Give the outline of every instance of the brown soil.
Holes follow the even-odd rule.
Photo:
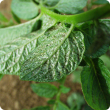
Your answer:
[[[6,74],[0,82],[0,106],[5,110],[22,110],[24,108],[28,109],[34,107],[43,105],[47,105],[46,101],[50,99],[43,98],[36,95],[31,89],[30,84],[34,83],[36,82],[30,81],[23,81],[19,80],[19,77],[15,76],[7,75]],[[73,84],[71,80],[70,79],[71,76],[69,75],[67,78],[66,83],[65,81],[65,86],[71,88],[71,91],[70,92],[66,94],[62,94],[61,97],[61,101],[65,103],[66,104],[67,97],[73,92],[78,92],[83,93],[81,92],[81,88],[80,84]],[[56,82],[51,83],[58,87],[60,85]]]
[[[11,0],[5,0],[1,2],[0,7],[0,12],[2,12],[6,17],[11,18],[11,16],[10,12],[11,14],[10,9],[10,4]]]
[[[33,107],[44,105],[48,104],[46,103],[48,99],[43,98],[36,95],[31,89],[30,84],[32,83],[36,83],[32,81],[23,81],[19,80],[19,77],[17,76],[5,75],[1,81],[0,82],[0,107],[1,107],[5,110],[21,110],[25,108],[25,109],[29,109]],[[78,92],[82,94],[81,87],[81,85],[79,84],[73,84],[71,80],[71,75],[69,75],[66,80],[65,85],[66,86],[72,89],[71,90],[68,94],[62,94],[61,97],[61,101],[65,103],[66,103],[67,97],[73,92]],[[0,5],[0,12],[6,13],[4,14],[9,18],[11,17],[10,12],[9,14],[10,8],[10,4],[11,0],[4,0]],[[55,85],[58,87],[60,85],[56,82],[51,83]]]

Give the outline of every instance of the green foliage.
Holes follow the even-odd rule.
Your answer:
[[[8,20],[0,11],[0,22],[8,22]]]
[[[21,21],[11,10],[12,15],[14,19],[17,23],[21,23]]]
[[[81,110],[82,105],[85,104],[85,101],[83,96],[78,93],[73,93],[68,97],[67,102],[71,110]],[[79,101],[79,99],[80,99],[80,100]]]
[[[62,85],[59,87],[61,88],[61,92],[64,93],[64,94],[69,92],[70,90],[71,89],[66,87]]]
[[[47,0],[46,4],[48,4],[50,6],[56,5],[54,7],[54,9],[60,12],[61,13],[69,14],[73,14],[77,13],[86,6],[87,2],[87,0],[80,0],[82,1],[78,0],[74,0],[74,3],[73,0]]]
[[[70,110],[66,105],[59,101],[58,101],[56,110]]]
[[[1,28],[7,27],[15,24],[13,22],[12,19],[8,20],[0,11],[0,28]]]
[[[109,70],[105,67],[104,63],[99,59],[97,59],[91,60],[90,58],[89,62],[88,60],[89,66],[84,67],[84,68],[81,74],[81,78],[82,88],[85,98],[87,102],[93,109],[98,110],[106,110],[109,106],[110,102],[109,97],[110,99],[110,74]]]
[[[80,74],[82,70],[82,67],[79,66],[73,73],[72,75],[72,79],[73,83],[81,83],[80,78]]]
[[[1,41],[0,39],[0,44],[1,46],[8,43],[12,42],[12,40],[13,40],[20,37],[21,36],[26,35],[24,34],[29,34],[33,29],[33,27],[36,22],[39,18],[40,17],[36,18],[28,22],[14,26],[5,28],[1,28],[0,30],[0,34],[1,36],[0,37]]]
[[[21,19],[30,20],[24,23],[18,25],[14,25],[13,21],[9,20],[0,12],[0,79],[6,74],[16,75],[20,76],[21,80],[35,81],[44,82],[56,81],[60,83],[60,85],[58,88],[50,84],[44,83],[32,84],[31,86],[34,92],[41,96],[50,98],[48,104],[52,104],[45,107],[37,107],[30,110],[69,110],[68,106],[67,106],[60,101],[60,97],[61,93],[68,93],[71,89],[64,86],[66,76],[73,72],[75,79],[78,78],[78,80],[73,80],[80,83],[79,77],[81,69],[78,70],[78,65],[84,67],[84,68],[81,74],[81,80],[82,88],[85,98],[87,102],[93,109],[98,110],[106,110],[110,105],[110,74],[109,70],[105,67],[103,62],[98,58],[107,52],[109,48],[110,42],[110,19],[104,19],[100,20],[100,18],[109,17],[110,8],[110,4],[105,0],[91,0],[89,4],[87,0],[12,0],[11,9],[12,14],[14,19],[17,23],[21,23]],[[81,106],[85,103],[83,98],[79,95],[73,94],[68,99],[68,103],[70,108],[78,110],[82,109]],[[93,4],[105,4],[99,8],[91,9]],[[109,69],[109,60],[105,55],[102,59],[106,60],[105,64],[106,64]],[[84,12],[83,7],[88,8],[88,12]],[[84,107],[85,110],[90,109],[89,105],[88,108]],[[79,97],[82,100],[78,101]],[[73,13],[75,15],[69,15]],[[6,27],[10,25],[12,27]]]
[[[47,83],[40,83],[38,84],[32,84],[31,86],[33,91],[39,95],[39,96],[43,97],[52,98],[55,94],[56,96],[56,94],[58,90],[59,89],[55,88],[57,87]]]
[[[96,1],[92,3],[94,4],[99,5],[101,4],[105,4],[109,2],[106,0],[95,0]]]
[[[51,6],[55,6],[59,1],[60,0],[43,0],[45,4],[46,5]],[[37,1],[39,0],[35,0]]]
[[[21,73],[20,75],[21,79],[26,80],[40,81],[39,82],[43,81],[47,82],[48,81],[54,81],[62,78],[64,75],[69,74],[77,68],[77,67],[80,63],[81,62],[84,51],[83,37],[82,33],[77,31],[71,33],[72,28],[67,29],[64,25],[60,24],[58,25],[56,25],[51,31],[51,29],[49,30],[42,36],[39,38],[44,40],[42,44],[41,42],[40,45],[34,50],[33,50],[22,65],[21,68]],[[40,42],[39,39],[38,42]],[[74,51],[71,50],[74,49]]]
[[[2,79],[4,75],[2,74],[0,74],[0,81]]]
[[[50,100],[46,103],[51,104],[55,104],[55,100],[53,99]]]
[[[31,19],[37,16],[38,14],[38,7],[34,4],[32,0],[12,0],[11,7],[12,10],[15,15],[22,19],[26,20]]]
[[[86,48],[85,55],[91,58],[97,58],[106,53],[109,48],[110,36],[109,38],[110,34],[109,30],[110,28],[110,23],[107,19],[107,23],[106,20],[102,20],[99,22],[96,21],[95,23],[91,22],[88,22],[81,25],[79,29],[80,30],[83,32],[85,39],[84,38],[85,42],[85,46]]]
[[[100,57],[100,58],[104,63],[109,70],[110,70],[110,57],[106,56],[108,55],[104,55]]]
[[[34,49],[38,46],[38,42],[37,42],[39,37],[43,35],[47,28],[48,26],[48,28],[52,26],[53,24],[54,26],[54,20],[51,21],[51,24],[45,24],[45,19],[47,23],[49,19],[50,20],[47,15],[46,17],[44,14],[43,18],[44,16],[44,21],[43,28],[40,30],[33,33],[28,34],[32,29],[32,27],[29,29],[30,24],[32,25],[33,23],[33,21],[31,21],[21,25],[17,25],[19,26],[15,28],[15,26],[9,28],[1,29],[0,30],[1,34],[2,33],[1,39],[3,39],[2,43],[0,44],[2,44],[4,40],[4,43],[7,42],[10,40],[14,38],[15,38],[14,40],[7,44],[0,47],[1,52],[0,55],[1,59],[0,60],[0,72],[3,74],[8,74],[19,75],[20,66],[23,61],[24,61],[26,56]],[[19,33],[17,29],[21,30],[20,31]],[[9,38],[7,38],[6,34],[7,36],[8,34]],[[10,36],[10,34],[11,34],[14,36]],[[25,35],[23,36],[22,34],[27,34]],[[6,40],[5,39],[6,36],[6,39],[8,39],[8,41]],[[36,20],[34,20],[34,23],[35,23]],[[37,19],[39,19],[38,17]]]

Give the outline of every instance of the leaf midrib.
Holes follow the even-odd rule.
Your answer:
[[[69,30],[66,35],[65,39],[63,40],[61,44],[59,44],[59,45],[50,57],[45,60],[39,65],[32,70],[30,71],[26,74],[25,75],[25,76],[37,68],[39,67],[51,58],[61,46],[64,42],[69,36],[74,27],[74,25],[72,24]],[[20,77],[23,78],[24,76]],[[32,75],[30,78],[33,77]],[[27,69],[23,70],[24,71]]]
[[[106,98],[104,93],[100,84],[100,82],[97,75],[97,70],[96,70],[94,62],[93,63],[92,59],[90,59],[92,65],[91,65],[95,73],[96,79],[97,77],[98,84],[102,92],[105,99],[106,102]],[[106,103],[107,105],[107,102]]]

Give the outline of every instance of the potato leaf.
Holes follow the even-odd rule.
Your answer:
[[[33,4],[35,3],[31,0],[12,0],[11,7],[11,9],[15,15],[22,19],[27,20],[31,19],[37,16],[38,14],[38,6],[37,8],[36,4]]]
[[[85,46],[86,48],[85,55],[91,58],[95,58],[99,57],[107,52],[107,51],[109,47],[110,39],[109,35],[110,37],[110,31],[109,33],[110,27],[109,25],[108,27],[106,23],[103,23],[103,20],[99,22],[98,21],[97,26],[92,22],[84,23],[80,28],[80,29],[83,33],[85,38],[84,41],[85,39]]]
[[[77,13],[81,10],[86,6],[88,0],[59,0],[59,1],[55,6],[54,8],[60,12],[62,13],[69,14],[73,14]]]
[[[80,94],[78,93],[73,93],[67,98],[67,102],[69,106],[71,109],[69,110],[81,110],[81,108],[85,103],[84,97]],[[88,108],[88,110],[89,110],[89,109]]]
[[[56,110],[70,110],[66,105],[59,101],[58,101],[57,105]]]
[[[46,0],[46,4],[49,6],[54,6],[60,1],[58,0]]]
[[[83,39],[83,35],[82,33],[78,31],[76,32],[72,32],[72,27],[70,28],[65,27],[63,24],[59,24],[52,28],[47,31],[46,32],[45,34],[40,37],[39,36],[38,42],[44,41],[38,46],[38,47],[31,52],[29,56],[28,55],[26,59],[24,62],[21,67],[21,72],[20,76],[22,80],[26,80],[41,81],[53,81],[61,79],[64,75],[70,74],[71,72],[75,70],[80,63],[82,59],[85,48],[84,47]]]
[[[21,23],[20,17],[19,19],[13,12],[12,10],[11,13],[13,17],[13,18],[17,23]]]
[[[35,24],[40,18],[40,16],[28,22],[13,26],[5,28],[1,28],[0,31],[0,46],[1,46],[7,43],[12,41],[12,40],[17,38],[23,35],[28,34],[33,30],[33,27]]]
[[[105,4],[109,2],[106,0],[95,0],[97,1],[93,2],[93,4],[98,5]]]
[[[7,44],[0,47],[0,73],[5,74],[12,74],[19,75],[19,71],[21,63],[25,60],[26,56],[30,54],[29,53],[39,45],[38,40],[39,37],[44,34],[47,29],[55,24],[55,21],[49,18],[49,16],[42,15],[44,16],[42,16],[43,22],[43,28],[40,28],[42,29],[33,33],[27,34],[22,36],[22,35],[12,41],[13,42],[7,43]],[[16,31],[12,32],[12,36],[14,33],[16,36],[17,32],[16,34],[17,29]],[[24,29],[20,34],[24,33]],[[50,25],[49,23],[47,24],[46,22],[50,22]],[[11,34],[8,32],[7,30],[7,34]]]
[[[88,104],[95,110],[106,110],[110,105],[110,98],[109,100],[110,96],[110,71],[105,67],[103,62],[99,59],[97,59],[91,60],[90,58],[90,66],[88,66],[84,67],[84,68],[81,74],[81,80],[83,93]]]
[[[65,86],[61,85],[60,84],[61,92],[65,94],[69,92],[70,90],[71,89]]]
[[[110,70],[110,57],[108,55],[104,55],[99,58],[103,61],[104,61],[104,63],[109,70]]]
[[[37,95],[42,97],[51,98],[55,95],[56,95],[58,91],[57,87],[51,84],[47,83],[40,83],[38,84],[33,84],[31,85],[32,89]]]

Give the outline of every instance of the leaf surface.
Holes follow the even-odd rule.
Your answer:
[[[65,94],[69,92],[70,90],[71,89],[65,86],[61,85],[60,84],[61,92]]]
[[[0,81],[2,79],[4,75],[2,74],[0,74]]]
[[[110,70],[110,57],[108,55],[104,55],[99,58],[104,62],[104,63],[109,70]]]
[[[0,44],[1,46],[7,43],[12,41],[12,40],[17,38],[23,35],[28,34],[32,31],[34,24],[39,20],[40,16],[39,17],[32,20],[28,22],[24,23],[18,25],[5,28],[1,28],[0,31]]]
[[[83,93],[87,102],[93,109],[98,110],[106,110],[110,105],[110,99],[109,101],[110,95],[110,71],[105,67],[103,62],[99,59],[93,59],[95,60],[90,60],[90,66],[88,66],[84,67],[84,68],[81,74],[81,80]]]
[[[73,93],[67,98],[67,102],[69,106],[71,109],[72,110],[81,110],[81,108],[85,103],[85,101],[83,95],[82,95],[78,93]],[[89,110],[89,109],[88,108],[88,110]]]
[[[30,54],[29,53],[39,45],[38,40],[39,37],[44,34],[47,29],[55,24],[55,21],[49,18],[49,16],[47,16],[43,15],[42,17],[43,21],[43,24],[41,30],[28,34],[22,36],[22,35],[15,39],[11,42],[6,44],[6,45],[0,47],[0,72],[3,74],[12,74],[19,75],[19,71],[21,63],[25,60],[26,56]],[[45,23],[48,22],[50,22],[50,24]],[[46,22],[44,21],[46,20]]]
[[[56,110],[70,110],[66,105],[59,101],[58,101]]]
[[[109,33],[110,27],[110,26],[106,26],[108,25],[102,21],[104,20],[100,21],[99,24],[98,22],[96,27],[95,24],[92,22],[84,23],[80,28],[81,31],[83,32],[85,39],[84,38],[86,50],[85,52],[85,55],[91,58],[97,58],[106,53],[109,47],[110,37],[109,38],[110,34],[110,31]]]
[[[106,0],[95,0],[97,1],[93,2],[93,4],[99,5],[108,3],[108,1]]]
[[[57,87],[51,84],[47,83],[40,83],[38,84],[32,84],[31,87],[34,92],[39,96],[48,98],[52,98],[53,96],[57,94],[58,90]]]
[[[62,13],[69,14],[74,14],[78,12],[86,6],[88,0],[58,0],[60,1],[56,4],[54,8],[57,10]]]
[[[44,35],[40,37],[38,42],[39,42],[43,41],[44,42],[40,45],[34,50],[31,53],[26,59],[24,63],[22,64],[21,69],[21,73],[20,75],[22,80],[27,80],[42,81],[54,81],[60,79],[65,75],[69,74],[76,69],[80,62],[81,62],[84,51],[85,50],[83,40],[83,34],[80,32],[72,32],[72,27],[70,28],[68,28],[61,24],[59,24],[52,28],[47,31]]]
[[[13,12],[12,10],[11,13],[13,17],[13,18],[17,23],[21,23],[20,17],[19,19]]]
[[[55,100],[54,99],[50,99],[47,103],[51,105],[55,104]]]
[[[0,11],[0,22],[8,22],[8,20]]]
[[[12,0],[11,7],[11,9],[15,15],[22,19],[27,20],[31,19],[37,16],[38,14],[38,8],[34,3],[32,0]]]
[[[59,1],[60,0],[48,0],[46,1],[47,5],[51,6],[55,6]]]

